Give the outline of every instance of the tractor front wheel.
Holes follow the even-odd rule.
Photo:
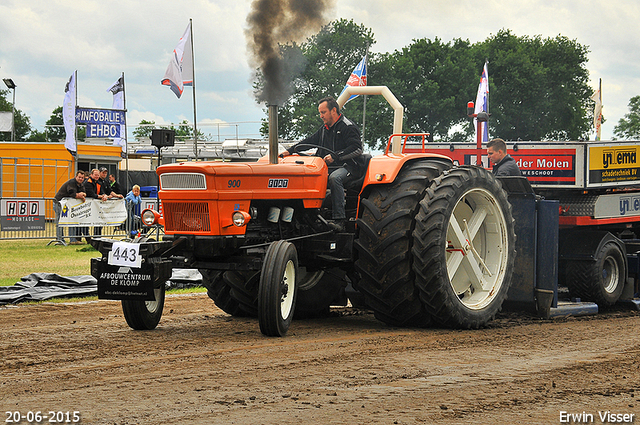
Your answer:
[[[287,332],[294,315],[296,296],[296,278],[298,263],[296,247],[288,242],[281,240],[271,244],[267,250],[260,278],[258,293],[258,314],[260,330],[265,336],[284,336]]]

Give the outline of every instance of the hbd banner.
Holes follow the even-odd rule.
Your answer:
[[[61,202],[61,212],[59,225],[64,227],[83,226],[105,226],[118,225],[124,222],[127,217],[127,213],[124,199],[111,200],[103,201],[95,199],[90,199],[82,200],[71,198],[63,198]]]
[[[5,231],[40,231],[45,230],[46,226],[45,215],[45,203],[44,199],[4,198],[0,200],[0,230]]]

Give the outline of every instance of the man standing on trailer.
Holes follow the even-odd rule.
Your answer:
[[[506,143],[499,137],[488,142],[487,147],[487,155],[491,163],[493,163],[493,174],[496,176],[520,176],[522,175],[520,170],[514,159],[506,153],[507,151]]]
[[[332,229],[341,232],[345,230],[346,222],[344,187],[349,180],[358,178],[364,167],[363,149],[360,132],[356,125],[340,113],[339,106],[336,100],[332,97],[325,97],[318,102],[318,110],[321,118],[324,123],[317,132],[280,154],[281,157],[290,155],[296,151],[296,146],[309,144],[324,147],[334,152],[330,153],[323,149],[319,148],[315,155],[323,158],[327,165],[335,169],[329,173],[328,184],[331,191],[332,209],[332,219],[329,223]]]

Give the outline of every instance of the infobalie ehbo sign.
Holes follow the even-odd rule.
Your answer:
[[[121,138],[120,132],[121,126],[125,124],[125,110],[103,109],[91,109],[78,107],[76,110],[76,122],[87,125],[86,137],[91,138]]]

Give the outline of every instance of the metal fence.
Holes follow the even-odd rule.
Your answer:
[[[30,158],[4,157],[6,158],[0,158],[0,198],[5,197],[38,197],[45,198],[54,196],[61,185],[73,176],[72,161],[68,160],[54,159]]]
[[[89,227],[61,227],[62,237],[58,240],[57,233],[57,224],[55,218],[55,213],[53,207],[54,198],[28,198],[31,200],[44,200],[45,208],[44,218],[45,222],[44,230],[0,230],[0,240],[14,240],[37,239],[50,240],[50,243],[69,244],[72,238],[77,239],[83,243],[92,237],[108,237],[118,239],[132,239],[138,232],[143,233],[153,232],[156,238],[160,236],[161,228],[155,228],[150,230],[143,226],[139,218],[136,214],[129,214],[126,221],[122,224],[117,226]]]

